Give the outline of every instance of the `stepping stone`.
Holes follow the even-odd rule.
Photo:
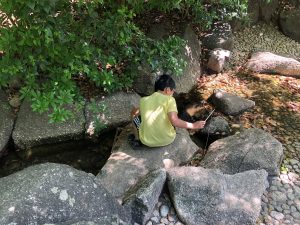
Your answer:
[[[177,129],[177,134],[173,143],[167,146],[155,148],[143,147],[137,150],[133,150],[131,146],[127,143],[127,138],[131,131],[130,127],[128,125],[121,133],[113,148],[113,152],[105,165],[98,174],[96,178],[100,183],[104,185],[108,191],[122,203],[122,199],[126,196],[126,192],[131,188],[137,184],[139,180],[151,171],[157,169],[164,168],[164,161],[169,160],[173,160],[175,166],[181,165],[189,161],[197,151],[200,148],[190,139],[188,132],[184,129]]]
[[[200,163],[200,166],[212,169],[220,169],[224,173],[229,174],[233,174],[249,170],[265,169],[269,175],[279,175],[279,170],[283,156],[283,148],[281,143],[270,134],[260,129],[246,129],[245,131],[216,141],[209,146],[208,151],[204,158]]]

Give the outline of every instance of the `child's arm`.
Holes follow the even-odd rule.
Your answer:
[[[173,126],[181,128],[192,129],[202,129],[205,125],[205,121],[197,121],[193,123],[188,122],[184,121],[179,118],[178,117],[177,112],[169,112],[168,115],[169,119]]]

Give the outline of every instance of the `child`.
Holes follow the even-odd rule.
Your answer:
[[[129,136],[129,140],[130,144],[134,147],[139,147],[139,141],[143,144],[150,147],[156,147],[165,146],[171,144],[174,140],[176,136],[176,132],[175,127],[190,129],[201,129],[205,126],[205,121],[197,121],[193,123],[187,122],[182,120],[178,118],[178,113],[176,104],[175,100],[172,96],[175,90],[175,83],[173,79],[168,75],[162,75],[155,81],[155,91],[151,96],[143,97],[140,101],[140,108],[134,108],[131,115],[132,115],[133,122],[137,130],[136,134]]]

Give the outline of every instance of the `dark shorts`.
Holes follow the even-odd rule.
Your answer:
[[[137,129],[139,130],[141,123],[141,116],[137,116],[139,117],[135,117],[133,120],[133,122]]]

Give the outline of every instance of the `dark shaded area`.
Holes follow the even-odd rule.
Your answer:
[[[7,154],[0,159],[0,177],[7,176],[30,166],[32,165],[49,162],[56,163],[66,164],[83,171],[96,175],[104,165],[111,154],[111,150],[115,134],[115,129],[102,135],[94,142],[87,140],[72,142],[66,142],[54,145],[35,147],[37,148],[18,151],[16,150],[11,142]]]

